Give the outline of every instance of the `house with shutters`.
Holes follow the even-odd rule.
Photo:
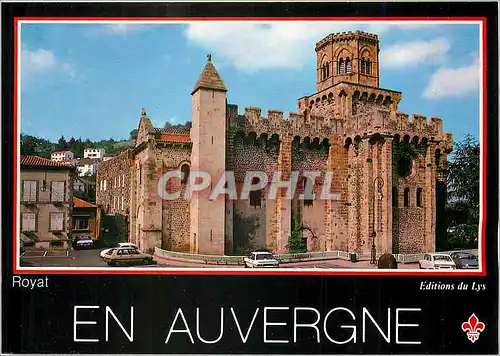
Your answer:
[[[43,248],[58,247],[66,247],[71,236],[73,203],[73,183],[75,176],[75,168],[55,161],[36,156],[21,156],[20,165],[20,233],[21,245],[25,247],[39,247]]]

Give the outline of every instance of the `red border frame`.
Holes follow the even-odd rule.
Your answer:
[[[324,275],[399,276],[482,276],[486,276],[486,249],[485,245],[486,227],[486,127],[487,120],[486,107],[487,102],[486,63],[487,52],[486,37],[486,17],[339,17],[289,17],[285,18],[269,17],[244,18],[238,17],[100,17],[14,17],[14,24],[14,126],[14,145],[13,150],[14,154],[13,217],[13,235],[14,239],[13,248],[13,274],[36,274],[93,275],[98,274],[121,275],[270,275],[274,276],[287,275]],[[482,93],[483,97],[481,146],[482,150],[482,200],[481,229],[481,272],[466,272],[462,271],[450,272],[442,272],[406,271],[402,270],[390,271],[364,271],[354,270],[350,271],[320,270],[288,271],[284,269],[278,272],[270,270],[245,271],[228,269],[224,270],[213,270],[203,269],[197,270],[167,269],[143,270],[142,268],[134,269],[81,270],[77,269],[17,269],[18,252],[17,220],[18,208],[17,195],[18,143],[19,139],[18,124],[18,91],[19,87],[18,78],[18,37],[19,21],[128,21],[132,22],[139,21],[371,21],[375,22],[382,21],[480,21],[482,25]]]

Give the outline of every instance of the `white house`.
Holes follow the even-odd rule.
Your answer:
[[[97,159],[101,159],[104,157],[105,153],[105,149],[101,148],[85,148],[84,151],[84,158]]]
[[[79,159],[76,165],[77,173],[78,171],[78,176],[83,177],[81,176],[86,176],[95,174],[97,170],[97,164],[98,164],[97,160],[89,159],[84,159]]]
[[[72,160],[74,157],[74,155],[72,151],[67,150],[65,151],[55,151],[51,153],[51,160],[54,161],[58,162]]]

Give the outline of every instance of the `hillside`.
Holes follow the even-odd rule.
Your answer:
[[[72,137],[68,140],[66,140],[63,135],[57,142],[51,142],[43,138],[21,134],[21,155],[36,155],[50,159],[52,151],[67,150],[72,151],[76,157],[83,157],[83,152],[85,148],[103,148],[106,150],[106,154],[114,155],[128,148],[132,148],[134,145],[134,139],[116,141],[112,139],[94,142],[88,139],[84,141],[80,138],[76,139]]]

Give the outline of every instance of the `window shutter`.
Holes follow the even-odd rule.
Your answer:
[[[30,188],[29,181],[23,181],[23,201],[29,201],[29,195],[30,197],[29,190]]]
[[[52,213],[51,216],[50,227],[51,231],[62,231],[64,223],[63,225],[64,214],[62,213]]]
[[[36,218],[36,214],[34,213],[23,213],[22,216],[22,227],[23,231],[35,231],[36,229],[36,223],[35,225]]]
[[[37,181],[23,181],[23,193],[22,200],[25,201],[29,202],[33,202],[37,200]]]
[[[65,182],[52,182],[51,185],[51,201],[56,201],[60,202],[64,201],[65,186]]]

